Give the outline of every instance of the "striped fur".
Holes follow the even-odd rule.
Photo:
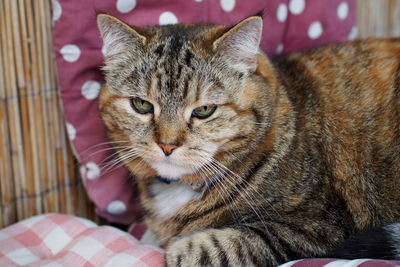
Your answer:
[[[168,266],[272,266],[293,259],[326,255],[345,240],[369,228],[400,221],[400,40],[364,40],[293,54],[271,61],[257,49],[261,36],[261,17],[251,17],[232,27],[207,24],[179,25],[137,28],[129,26],[108,15],[98,15],[98,24],[107,50],[105,70],[106,84],[100,94],[100,110],[109,135],[119,153],[120,159],[136,177],[148,225],[167,248],[166,259]],[[134,111],[128,102],[135,96],[154,105],[154,113],[142,115]],[[195,108],[210,104],[217,105],[216,111],[205,120],[190,116]],[[170,156],[166,156],[157,144],[168,144],[177,147]],[[398,227],[387,228],[394,240],[399,240]],[[156,175],[175,180],[169,184],[159,184]]]

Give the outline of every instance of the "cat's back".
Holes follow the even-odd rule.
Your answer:
[[[335,102],[334,105],[339,108],[351,102],[353,103],[357,102],[360,108],[365,106],[371,107],[371,102],[378,103],[376,102],[389,103],[395,97],[400,95],[400,38],[383,40],[373,39],[359,40],[342,44],[328,46],[311,50],[305,52],[292,54],[279,58],[274,62],[283,80],[288,86],[289,93],[302,93],[306,87],[309,94],[311,90],[329,103]]]
[[[289,55],[278,59],[274,62],[287,93],[297,113],[297,120],[298,135],[307,138],[314,138],[330,174],[336,181],[335,185],[352,204],[351,210],[361,218],[371,218],[377,222],[382,219],[386,222],[400,219],[400,194],[398,188],[400,188],[400,45],[400,39],[378,40],[370,39],[350,42],[345,44],[335,45]],[[366,225],[370,222],[360,220],[358,225]]]
[[[395,134],[399,134],[400,118],[400,37],[399,39],[377,40],[372,39],[355,41],[343,44],[328,46],[300,53],[292,54],[278,59],[274,62],[280,78],[288,95],[298,112],[309,118],[321,119],[327,122],[338,123],[337,129],[347,130],[357,132],[363,131],[377,135],[384,132],[385,136],[381,141],[393,139]],[[387,132],[391,128],[393,132]]]

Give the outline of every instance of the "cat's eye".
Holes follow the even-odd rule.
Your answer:
[[[197,108],[192,111],[192,117],[195,117],[200,119],[204,119],[210,117],[215,111],[217,107],[217,105],[205,105],[207,106],[202,106]]]
[[[137,112],[141,114],[144,114],[153,113],[154,109],[153,110],[153,105],[149,102],[137,97],[135,98],[131,98],[130,101],[132,108]]]

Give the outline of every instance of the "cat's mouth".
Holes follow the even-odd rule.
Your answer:
[[[180,179],[182,176],[194,173],[194,169],[192,168],[186,167],[175,163],[170,160],[160,160],[162,161],[158,161],[150,162],[150,164],[157,172],[160,177],[166,177],[170,179]]]
[[[177,183],[183,183],[189,185],[192,189],[194,191],[198,192],[202,191],[205,186],[205,181],[190,181],[184,178],[192,175],[196,173],[196,167],[190,167],[179,164],[174,161],[167,158],[163,160],[159,161],[154,161],[149,164],[156,170],[158,176],[154,177],[158,182],[166,184]]]

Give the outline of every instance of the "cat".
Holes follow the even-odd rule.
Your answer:
[[[130,26],[110,15],[99,14],[97,18],[98,28],[103,39],[105,84],[100,93],[99,108],[110,139],[116,142],[120,158],[136,178],[147,224],[166,248],[165,258],[167,266],[272,266],[300,258],[334,256],[347,258],[376,256],[385,259],[400,259],[400,105],[400,39],[382,40],[360,40],[315,49],[270,60],[259,48],[263,22],[261,16],[252,16],[231,27],[204,23],[141,27]]]

